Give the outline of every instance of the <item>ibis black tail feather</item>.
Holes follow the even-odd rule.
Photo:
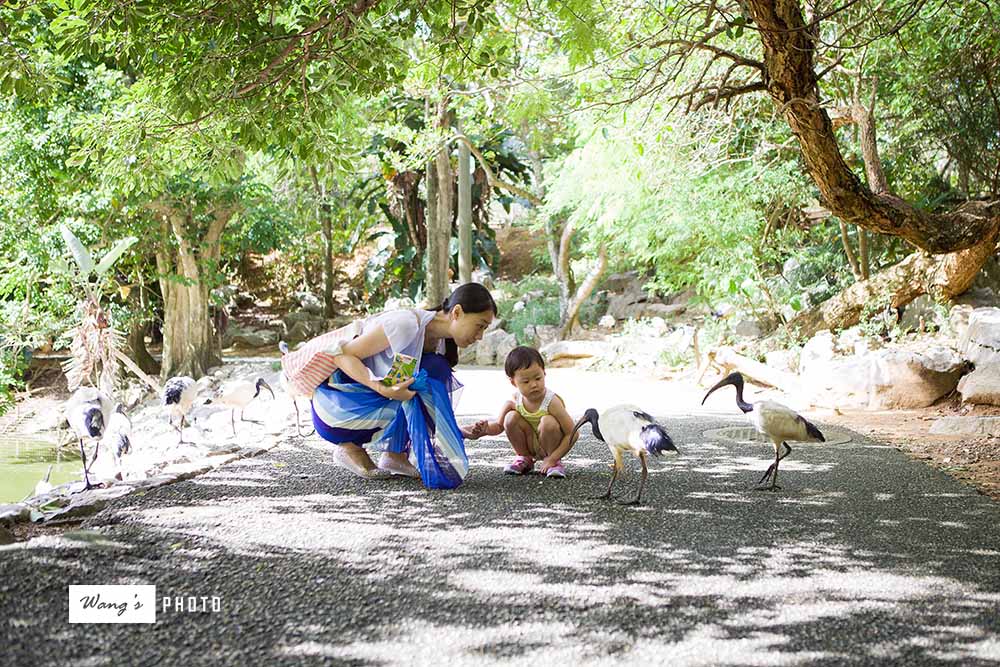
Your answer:
[[[643,427],[640,433],[640,437],[647,451],[654,456],[661,456],[663,452],[668,451],[678,452],[671,438],[662,426],[656,423]]]
[[[813,424],[807,420],[802,419],[805,423],[806,429],[808,434],[820,442],[825,442],[825,438],[821,431]]]

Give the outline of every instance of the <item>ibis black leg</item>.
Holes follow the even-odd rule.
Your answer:
[[[85,483],[84,490],[88,490],[93,488],[89,480],[88,472],[88,468],[85,450],[82,439],[83,438],[79,439],[79,444],[83,466],[83,470],[85,479]]]
[[[304,435],[301,429],[301,422],[300,411],[298,407],[297,401],[293,398],[293,404],[295,408],[296,414],[296,426],[297,432],[299,436],[304,437],[311,435],[315,433],[315,429]]]
[[[775,460],[758,482],[757,490],[768,490],[773,491],[782,489],[777,484],[778,469],[780,461],[790,453],[791,449],[787,442],[783,442],[775,448]],[[759,486],[770,478],[770,485],[766,486]],[[782,448],[784,448],[784,452],[782,454]]]
[[[634,500],[621,504],[626,505],[639,505],[641,502],[641,497],[648,474],[645,454],[641,453],[639,457],[642,467],[641,478],[637,496]]]
[[[611,491],[618,474],[618,467],[616,464],[613,469],[612,476],[610,481],[606,492],[604,495],[595,497],[595,499],[611,499]]]

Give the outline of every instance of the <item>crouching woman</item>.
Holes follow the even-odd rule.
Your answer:
[[[456,439],[464,460],[464,447],[455,423],[450,398],[461,386],[452,373],[458,361],[458,349],[479,341],[497,313],[497,307],[488,290],[480,284],[468,283],[459,287],[436,309],[392,310],[369,318],[362,323],[359,335],[332,352],[338,368],[329,381],[319,386],[313,397],[313,421],[319,435],[336,446],[335,459],[338,464],[363,478],[384,479],[395,475],[422,477],[428,486],[428,468],[449,465],[440,452],[428,452],[424,443],[434,440],[422,435],[445,427]],[[417,375],[387,387],[382,381],[390,372],[399,354],[416,359]],[[364,447],[375,440],[382,451],[377,466]],[[415,433],[420,439],[415,452],[420,471],[410,463],[409,456]],[[438,438],[439,445],[448,438]]]

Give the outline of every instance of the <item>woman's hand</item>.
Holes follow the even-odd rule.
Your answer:
[[[416,379],[412,377],[395,385],[387,386],[378,381],[376,391],[382,396],[390,400],[401,401],[405,401],[409,400],[415,396],[416,392],[407,389]]]
[[[460,429],[463,435],[466,439],[475,440],[483,436],[486,432],[488,424],[488,420],[478,420],[473,426]]]

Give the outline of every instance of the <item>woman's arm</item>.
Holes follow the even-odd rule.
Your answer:
[[[379,353],[389,348],[390,344],[382,326],[378,326],[342,346],[342,354],[334,356],[339,369],[351,378],[363,385],[392,400],[406,401],[413,397],[416,393],[406,388],[413,382],[414,377],[392,386],[386,386],[379,381],[372,379],[369,370],[361,360]]]
[[[556,418],[557,422],[559,423],[564,435],[559,445],[553,453],[544,459],[541,465],[541,472],[546,472],[548,468],[563,458],[571,449],[580,435],[576,433],[571,440],[571,435],[575,425],[571,417],[567,411],[563,402],[559,397],[555,397],[550,401],[548,410],[550,415]]]

